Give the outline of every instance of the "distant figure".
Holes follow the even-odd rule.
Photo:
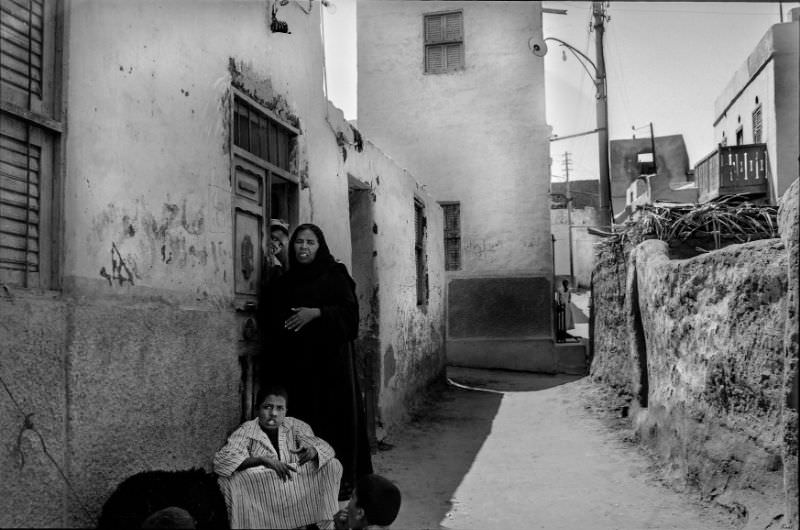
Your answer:
[[[360,529],[379,527],[388,527],[396,519],[401,503],[401,494],[396,485],[384,477],[374,474],[370,474],[361,477],[357,482],[347,508],[340,511],[334,517],[335,530]]]
[[[219,476],[219,486],[227,505],[231,528],[293,528],[328,521],[338,508],[337,495],[342,474],[342,467],[329,444],[316,436],[308,424],[286,415],[288,398],[286,391],[280,387],[268,387],[259,391],[257,399],[258,417],[244,423],[230,435],[226,444],[214,457],[214,470]]]
[[[555,299],[557,310],[563,314],[563,329],[558,328],[557,332],[562,336],[556,338],[561,339],[561,340],[575,338],[566,331],[574,329],[574,319],[571,307],[571,292],[569,286],[569,281],[565,279],[562,282],[562,287],[557,290],[555,295]]]
[[[562,288],[557,291],[557,302],[564,308],[565,314],[565,330],[569,330],[574,329],[574,320],[571,308],[571,292],[569,286],[569,281],[565,279],[562,282]]]

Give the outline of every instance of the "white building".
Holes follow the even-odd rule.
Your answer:
[[[800,154],[800,116],[798,94],[800,83],[800,8],[794,8],[790,22],[773,25],[764,35],[715,101],[714,135],[718,144],[727,145],[766,144],[769,180],[768,198],[774,205],[800,173],[798,158]]]
[[[543,58],[532,55],[528,42],[542,40],[542,12],[540,2],[430,1],[363,1],[358,2],[358,124],[363,133],[401,165],[408,168],[443,206],[445,217],[444,233],[448,288],[447,357],[454,364],[546,371],[559,370],[553,343],[552,286],[553,267],[549,204],[549,127],[546,123]]]

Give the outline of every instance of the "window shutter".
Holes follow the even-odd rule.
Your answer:
[[[425,43],[434,43],[442,41],[444,34],[442,26],[443,17],[439,15],[435,16],[429,16],[425,17]]]
[[[437,71],[445,68],[444,46],[428,46],[426,49],[426,71]]]
[[[762,143],[762,109],[760,106],[752,113],[753,131],[753,143]]]
[[[42,93],[43,37],[43,0],[3,0],[0,4],[0,71],[0,81],[15,89],[41,97]]]
[[[26,140],[26,123],[4,115],[0,127],[0,206],[0,270],[38,272],[39,268],[39,242],[40,184],[42,150],[40,146],[29,144]]]
[[[446,68],[449,70],[462,67],[463,62],[462,59],[462,55],[463,45],[459,43],[460,44],[451,44],[446,46]]]
[[[449,41],[462,40],[462,13],[451,13],[443,16],[444,20],[445,34],[444,40]]]
[[[460,217],[460,204],[456,203],[450,204],[443,204],[445,249],[445,270],[459,270],[461,266],[460,260],[461,256]]]

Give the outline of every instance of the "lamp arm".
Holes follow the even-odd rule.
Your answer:
[[[567,48],[574,54],[578,55],[590,64],[595,70],[595,74],[589,74],[593,79],[597,77],[596,73],[599,71],[595,63],[587,56],[582,52],[578,50],[571,45],[560,39],[552,37],[547,37],[543,39],[544,41],[551,40],[555,41],[559,43],[563,46]]]

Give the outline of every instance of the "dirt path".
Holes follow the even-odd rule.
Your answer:
[[[588,380],[569,376],[552,376],[451,368],[447,375],[465,387],[450,386],[442,389],[405,428],[388,439],[394,447],[375,456],[376,471],[396,480],[403,493],[403,506],[393,528],[400,529],[595,529],[653,529],[712,530],[734,527],[723,515],[661,485],[650,470],[650,461],[632,444],[624,440],[625,433],[608,427],[585,406],[594,388]]]

